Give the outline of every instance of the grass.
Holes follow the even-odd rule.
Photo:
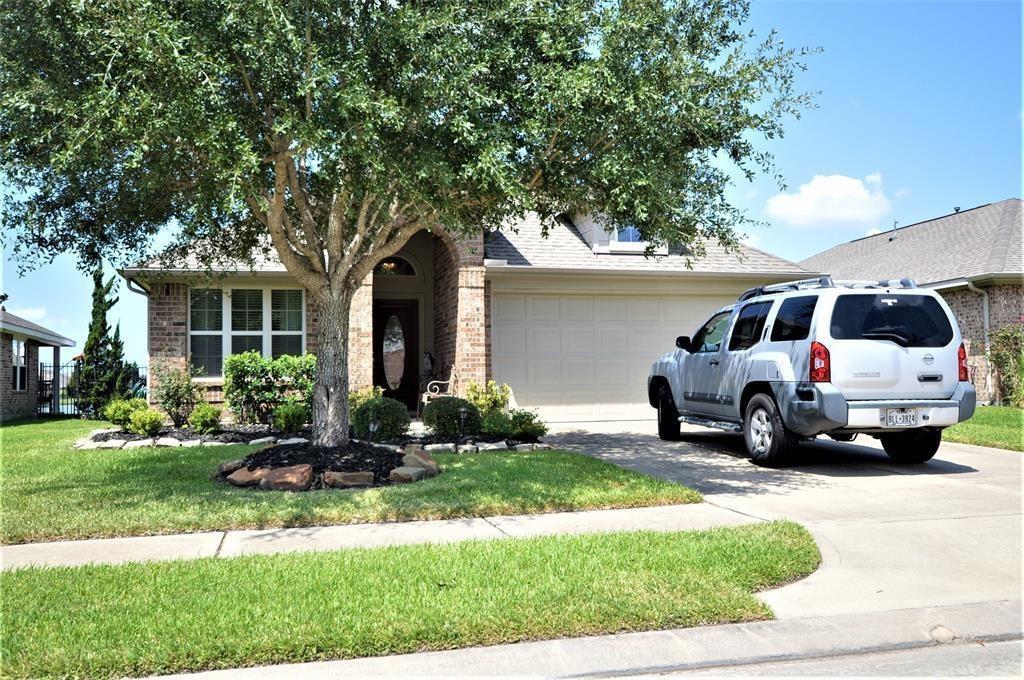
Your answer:
[[[380,655],[613,632],[658,629],[771,618],[771,610],[752,593],[802,577],[816,569],[820,556],[810,535],[799,525],[781,521],[696,532],[655,533],[649,532],[502,540],[160,563],[23,570],[3,573],[3,656],[9,676],[129,676]]]
[[[943,432],[943,440],[1019,451],[1024,451],[1024,410],[1018,408],[998,406],[979,406],[971,419],[947,429]]]
[[[500,453],[436,456],[444,471],[439,477],[414,484],[355,491],[326,490],[296,494],[245,490],[210,481],[218,462],[247,454],[249,446],[108,450],[73,450],[71,442],[102,424],[75,420],[49,421],[43,420],[0,426],[2,515],[0,538],[5,543],[203,531],[242,528],[268,528],[421,519],[432,519],[700,502],[700,495],[692,489],[620,468],[586,456],[564,452]]]

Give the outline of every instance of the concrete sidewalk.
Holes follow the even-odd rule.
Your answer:
[[[1021,640],[1020,600],[808,618],[554,640],[372,658],[248,668],[173,676],[182,679],[244,678],[248,680],[275,678],[325,678],[443,676],[606,677],[672,673],[689,670],[724,668],[802,659],[828,659],[893,650],[933,648],[940,645]],[[825,665],[823,675],[830,675]]]
[[[245,530],[12,545],[0,547],[0,559],[3,571],[32,566],[78,566],[91,563],[106,564],[262,554],[298,551],[325,551],[349,548],[424,543],[448,543],[468,540],[514,538],[558,534],[576,534],[641,530],[662,531],[694,530],[754,523],[759,520],[737,512],[704,503],[642,508],[552,513],[460,519],[254,530]]]

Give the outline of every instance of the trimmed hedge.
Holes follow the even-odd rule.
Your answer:
[[[369,425],[371,421],[376,420],[380,423],[379,428],[372,438],[377,441],[386,441],[398,439],[406,434],[411,421],[405,404],[390,398],[381,396],[365,400],[360,400],[353,413],[352,420],[352,425],[357,438],[364,439],[369,439]]]
[[[424,424],[432,429],[436,434],[446,436],[456,436],[460,434],[477,434],[481,432],[482,424],[481,416],[477,407],[467,400],[456,397],[442,397],[429,402],[424,409],[422,415]],[[464,427],[460,427],[460,411],[463,407],[467,410],[467,414]]]
[[[267,423],[275,408],[289,399],[300,400],[307,404],[312,404],[312,393],[316,370],[316,357],[310,354],[295,356],[286,355],[273,360],[263,357],[259,352],[252,351],[229,356],[225,362],[224,395],[238,423]]]
[[[114,399],[109,402],[104,410],[104,417],[113,424],[120,426],[125,428],[129,426],[132,414],[138,411],[148,409],[148,404],[145,399],[137,398],[132,399]]]

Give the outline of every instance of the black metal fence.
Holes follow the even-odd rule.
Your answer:
[[[73,362],[61,365],[39,363],[37,413],[41,415],[55,415],[71,416],[82,415],[83,410],[80,395],[86,392],[87,385],[80,362]],[[146,397],[148,371],[146,366],[126,365],[125,383],[132,397]]]

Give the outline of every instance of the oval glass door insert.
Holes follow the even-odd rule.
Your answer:
[[[382,353],[385,378],[390,389],[397,390],[401,383],[404,372],[405,356],[405,344],[404,335],[401,323],[397,316],[393,315],[387,321],[384,328]]]

